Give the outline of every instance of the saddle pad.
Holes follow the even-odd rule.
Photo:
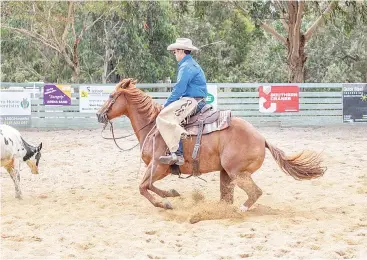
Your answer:
[[[231,119],[231,113],[230,109],[225,111],[219,111],[219,116],[217,120],[209,124],[204,124],[203,134],[208,134],[212,132],[222,130],[229,127]],[[199,126],[197,125],[193,125],[195,126],[188,125],[190,126],[185,126],[185,130],[187,131],[188,135],[193,135],[193,136],[197,135],[199,130]]]

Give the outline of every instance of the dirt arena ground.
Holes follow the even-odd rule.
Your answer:
[[[196,178],[182,179],[172,175],[157,183],[158,187],[169,189],[173,188],[181,193],[181,197],[169,199],[175,209],[170,211],[155,208],[139,193],[138,186],[145,167],[140,161],[138,148],[126,153],[118,151],[113,142],[100,138],[100,130],[30,131],[21,131],[25,139],[33,143],[44,142],[39,175],[32,175],[26,165],[22,164],[21,179],[24,200],[14,199],[14,184],[5,170],[1,169],[1,259],[126,259],[130,258],[147,259],[267,259],[276,258],[299,259],[367,259],[367,126],[345,126],[337,127],[299,128],[279,128],[267,127],[259,129],[267,140],[281,148],[288,154],[305,149],[323,152],[324,164],[329,168],[322,178],[310,181],[297,181],[280,170],[268,151],[263,167],[253,175],[255,182],[263,189],[263,195],[248,213],[238,213],[238,206],[246,200],[246,194],[240,189],[235,189],[235,202],[233,206],[219,204],[219,172],[203,175],[206,182]],[[122,147],[129,147],[135,144],[135,137],[121,143]],[[200,218],[200,222],[191,225],[190,220]],[[118,134],[127,133],[120,130]]]

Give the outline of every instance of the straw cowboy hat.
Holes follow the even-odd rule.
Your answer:
[[[172,44],[167,47],[167,50],[171,51],[172,50],[180,49],[193,51],[194,49],[195,51],[199,50],[198,48],[192,45],[192,40],[191,40],[187,38],[177,38],[175,43]]]

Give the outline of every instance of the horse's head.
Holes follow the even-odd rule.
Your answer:
[[[40,143],[40,145],[36,147],[34,147],[26,143],[27,148],[26,146],[27,153],[24,159],[29,167],[30,167],[32,174],[38,174],[39,172],[39,168],[38,170],[39,163],[41,156],[42,143]]]
[[[108,121],[120,116],[125,115],[127,112],[128,103],[126,98],[125,95],[125,89],[129,88],[130,87],[135,87],[136,81],[137,80],[129,79],[124,79],[119,83],[117,84],[115,90],[110,94],[109,98],[97,112],[97,116],[98,122],[103,123],[107,123]]]

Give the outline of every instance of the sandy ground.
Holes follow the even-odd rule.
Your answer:
[[[367,259],[367,126],[343,126],[337,127],[303,128],[261,128],[260,130],[269,141],[281,148],[288,154],[308,148],[319,152],[323,151],[324,163],[329,169],[321,179],[299,182],[281,172],[268,151],[263,167],[252,176],[265,193],[248,213],[238,213],[238,206],[246,200],[246,194],[240,189],[235,189],[235,202],[233,206],[219,204],[219,172],[202,175],[207,182],[194,178],[183,180],[171,175],[157,183],[158,187],[168,189],[173,188],[181,193],[181,197],[169,199],[175,209],[170,211],[155,208],[139,193],[138,186],[145,167],[140,161],[138,148],[126,153],[118,151],[113,142],[100,138],[100,130],[60,131],[22,131],[25,138],[33,143],[44,142],[39,175],[32,175],[26,165],[22,166],[21,179],[24,200],[15,200],[13,183],[5,170],[1,169],[1,259],[125,259],[129,258],[146,259],[239,259],[243,258],[264,259],[278,258],[297,259]],[[135,137],[119,143],[123,146],[128,147],[135,144]],[[200,218],[201,222],[190,224],[192,218]],[[120,129],[119,134],[126,133]]]

